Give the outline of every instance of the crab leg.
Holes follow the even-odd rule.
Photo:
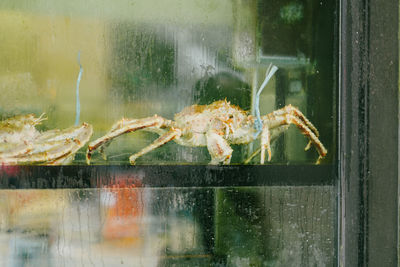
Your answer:
[[[271,143],[277,138],[290,127],[288,125],[284,125],[277,128],[271,129],[270,132],[270,143]],[[257,154],[261,152],[261,145],[257,150],[252,153],[244,162],[244,164],[248,164]]]
[[[48,160],[45,165],[57,165],[65,163],[69,161],[72,161],[74,157],[76,152],[82,147],[82,145],[88,142],[93,132],[93,129],[91,125],[84,123],[83,122],[82,126],[76,127],[76,126],[68,128],[64,130],[53,130],[43,133],[48,135],[46,141],[40,140],[46,144],[59,143],[61,147],[69,143],[73,143],[72,147],[69,148],[66,154],[62,155],[61,157],[56,157],[56,155],[52,155],[51,159],[52,161]],[[41,139],[43,139],[44,136],[41,136]],[[68,149],[65,146],[64,149]]]
[[[327,153],[326,149],[316,135],[315,132],[310,129],[308,125],[304,123],[304,121],[295,116],[291,114],[283,114],[285,115],[272,116],[274,117],[270,116],[266,121],[265,119],[264,124],[268,124],[269,129],[271,129],[285,125],[288,125],[293,124],[297,126],[303,134],[307,136],[311,142],[315,145],[319,154],[319,159],[323,158]]]
[[[182,133],[181,130],[175,128],[171,128],[169,131],[162,135],[151,144],[144,148],[139,152],[133,155],[129,158],[130,164],[134,165],[137,158],[161,146],[175,139],[180,137]]]
[[[84,140],[85,141],[88,141],[93,131],[91,126],[86,123],[84,123],[80,126],[75,126],[71,127],[61,130],[58,129],[54,130],[49,130],[45,132],[42,133],[39,137],[34,140],[37,142],[46,142],[61,141],[70,138],[77,138],[79,135],[79,141],[82,137],[82,144]]]
[[[261,155],[260,164],[264,164],[265,158],[265,150],[267,150],[268,154],[268,161],[272,160],[271,159],[271,155],[270,136],[270,132],[268,126],[269,125],[264,124],[262,129],[261,138]]]
[[[45,164],[48,165],[59,165],[68,164],[72,162],[75,156],[75,154],[71,153],[67,155],[66,155],[51,162]]]
[[[211,162],[209,163],[215,165],[220,163],[223,162],[223,164],[229,164],[231,159],[232,153],[233,151],[228,142],[220,135],[215,131],[211,130],[209,130],[206,134],[207,142],[207,146],[209,153],[211,157]]]
[[[24,144],[6,143],[0,143],[0,161],[2,161],[2,159],[7,158],[14,157],[23,154],[29,153],[32,149],[33,148],[31,144],[27,143],[28,144],[22,143]]]
[[[94,141],[89,144],[86,157],[88,165],[90,163],[91,155],[93,151],[109,142],[114,138],[126,133],[131,132],[142,129],[153,127],[157,128],[164,127],[168,127],[172,122],[159,116],[155,115],[156,116],[140,119],[130,120],[124,119],[116,123],[112,128],[110,132]]]
[[[93,132],[93,129],[91,125],[85,123],[84,122],[80,128],[78,128],[78,131],[75,131],[77,137],[73,138],[74,142],[76,145],[71,149],[70,153],[59,158],[53,161],[48,163],[47,165],[58,165],[70,162],[74,159],[75,155],[75,154],[82,146],[88,142]],[[76,129],[78,127],[71,127],[72,129]]]
[[[315,126],[307,119],[301,111],[289,104],[289,105],[286,106],[282,108],[272,112],[262,117],[263,119],[267,118],[272,119],[275,117],[284,115],[289,114],[296,117],[304,123],[315,135],[315,136],[319,137],[319,133]]]
[[[53,148],[46,151],[33,154],[26,154],[21,157],[16,157],[3,159],[2,162],[4,164],[16,164],[33,163],[33,164],[42,162],[46,162],[52,159],[55,159],[63,157],[70,154],[70,152],[74,145],[74,143],[70,141],[70,142],[56,146]]]
[[[11,157],[0,159],[1,163],[5,164],[44,163],[49,165],[53,165],[53,162],[57,163],[64,159],[73,155],[87,142],[92,134],[92,126],[85,123],[78,127],[72,127],[62,131],[65,135],[60,135],[51,140],[47,139],[43,140],[39,138],[30,144],[31,149],[30,150]]]
[[[269,116],[274,117],[287,114],[290,114],[300,119],[304,124],[308,126],[308,128],[317,136],[315,137],[319,137],[319,133],[315,126],[308,120],[300,110],[293,106],[289,104],[289,105],[286,106],[269,114],[265,115],[268,117]],[[305,151],[306,151],[310,149],[312,143],[310,139],[307,145],[306,144]]]
[[[277,116],[285,115],[286,114],[290,114],[296,117],[302,121],[305,125],[307,125],[310,130],[314,133],[316,137],[319,137],[319,133],[315,126],[310,122],[300,110],[293,106],[289,104],[289,105],[286,106],[280,109],[268,114],[264,116],[263,115],[263,119],[267,118],[272,119]],[[306,146],[305,151],[309,150],[311,146],[312,143],[311,139]]]

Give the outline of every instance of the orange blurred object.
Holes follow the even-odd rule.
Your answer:
[[[111,184],[107,189],[113,196],[115,200],[107,210],[106,219],[103,229],[103,238],[108,241],[116,241],[124,246],[130,245],[140,240],[140,220],[143,214],[144,203],[141,199],[142,190],[140,190],[141,184],[140,180],[130,177],[118,176],[115,183]]]

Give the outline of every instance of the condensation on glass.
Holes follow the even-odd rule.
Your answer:
[[[330,266],[334,265],[335,193],[327,186],[309,187],[272,187],[164,189],[148,189],[110,186],[102,189],[74,190],[39,190],[13,191],[5,190],[0,192],[0,240],[0,265],[5,266],[21,266],[26,263],[32,266],[208,266],[215,264],[217,266]]]
[[[0,1],[0,59],[0,114],[3,119],[18,114],[34,113],[38,116],[44,112],[49,119],[40,126],[42,130],[65,128],[74,125],[76,114],[76,86],[81,63],[83,71],[79,87],[80,121],[90,123],[95,128],[92,140],[103,135],[121,118],[142,118],[157,114],[169,119],[186,107],[195,104],[207,104],[224,99],[254,114],[256,93],[265,77],[268,66],[274,63],[279,69],[260,96],[260,112],[265,114],[288,104],[296,106],[319,128],[321,140],[328,150],[328,156],[324,162],[329,163],[335,157],[334,126],[335,91],[334,50],[334,5],[314,0],[290,1],[245,0],[167,1],[85,1]],[[92,164],[129,164],[129,155],[137,152],[157,138],[155,134],[139,131],[116,138],[106,149],[107,161],[98,152],[93,155]],[[204,164],[211,160],[206,147],[184,147],[172,142],[139,158],[137,164],[181,163]],[[307,141],[296,127],[291,127],[288,133],[274,143],[272,162],[315,162],[318,156],[315,150],[304,151]],[[232,163],[242,163],[259,145],[255,143],[248,145],[235,145]],[[77,153],[74,164],[85,164],[84,148]],[[251,163],[259,163],[258,156]]]
[[[39,126],[40,130],[61,129],[74,125],[76,114],[76,90],[81,64],[83,71],[79,86],[80,122],[90,123],[94,129],[92,140],[105,134],[115,122],[123,118],[142,118],[157,114],[169,119],[186,107],[195,104],[209,104],[217,100],[227,100],[254,115],[256,94],[271,63],[279,68],[260,96],[260,112],[265,114],[288,104],[296,105],[319,130],[321,140],[329,151],[322,164],[331,164],[335,158],[336,142],[335,135],[336,116],[335,5],[334,1],[306,0],[291,1],[247,0],[118,0],[65,1],[39,0],[1,0],[0,7],[0,118],[4,119],[15,115],[33,113],[39,116],[45,112],[48,119]],[[124,185],[112,184],[103,188],[82,190],[0,190],[0,266],[19,266],[26,263],[32,266],[335,266],[336,190],[334,186],[301,186],[190,188],[134,188],[128,179]],[[292,127],[272,144],[272,164],[291,163],[314,164],[318,156],[315,150],[303,151],[308,142],[296,127]],[[206,164],[211,160],[206,147],[186,147],[170,142],[138,159],[137,164]],[[129,164],[128,157],[157,139],[156,134],[139,131],[115,139],[106,149],[106,160],[97,152],[90,162],[94,165]],[[242,163],[258,148],[259,142],[247,145],[234,145],[232,163]],[[85,163],[85,147],[77,153],[73,164],[78,168]],[[259,164],[259,155],[250,163]]]

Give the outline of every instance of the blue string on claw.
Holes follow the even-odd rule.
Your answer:
[[[81,79],[83,71],[83,68],[80,62],[80,52],[79,50],[77,59],[80,69],[77,80],[76,93],[76,110],[75,125],[76,127],[79,123],[80,115],[80,108],[79,91],[79,86]]]
[[[260,114],[259,105],[260,95],[263,90],[268,83],[269,81],[278,69],[279,68],[274,65],[270,66],[266,73],[266,77],[259,89],[256,95],[255,102],[255,109],[256,119],[254,124],[254,128],[255,128],[257,132],[253,135],[256,139],[260,133],[261,133],[263,125]]]

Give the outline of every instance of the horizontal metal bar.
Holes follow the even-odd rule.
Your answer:
[[[333,185],[336,178],[336,168],[332,165],[236,165],[222,166],[200,165],[144,165],[140,166],[20,166],[0,167],[0,189],[46,189],[69,188],[98,188],[111,185],[149,187],[224,187],[247,186],[301,186],[324,185]]]

